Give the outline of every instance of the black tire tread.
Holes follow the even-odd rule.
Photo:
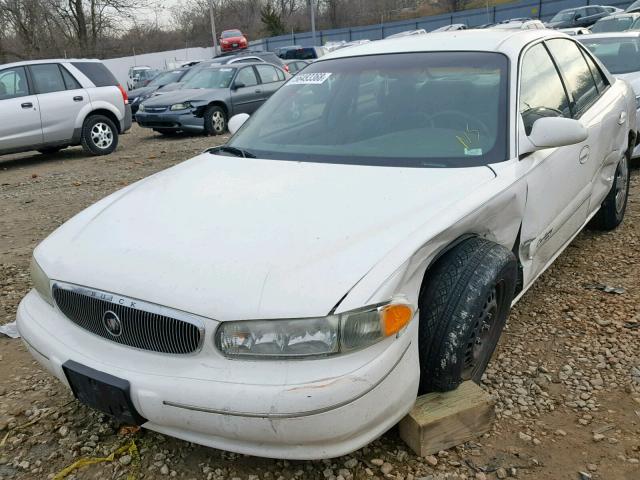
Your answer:
[[[457,315],[467,299],[464,293],[472,286],[479,288],[482,284],[474,285],[487,280],[477,278],[477,273],[482,264],[509,265],[509,277],[513,280],[506,293],[510,300],[513,296],[517,271],[517,264],[512,251],[483,238],[473,237],[459,244],[440,258],[428,273],[422,287],[419,301],[420,315],[419,339],[421,371],[429,370],[430,375],[421,375],[420,392],[435,391],[448,391],[456,388],[460,383],[460,378],[450,374],[452,372],[431,367],[442,360],[447,332],[464,329],[467,319]]]

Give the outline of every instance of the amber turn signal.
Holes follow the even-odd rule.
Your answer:
[[[410,305],[402,304],[393,304],[383,307],[381,313],[381,317],[383,334],[388,337],[396,334],[406,326],[410,322],[413,315],[413,310]]]

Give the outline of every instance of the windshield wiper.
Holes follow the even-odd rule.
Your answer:
[[[256,158],[256,156],[248,151],[239,148],[228,146],[218,146],[220,147],[215,147],[207,151],[211,153],[222,152],[228,153],[232,155],[237,157],[248,158]]]

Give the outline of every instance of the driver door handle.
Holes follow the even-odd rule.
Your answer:
[[[26,102],[21,104],[21,108],[26,109],[33,108],[33,103],[29,102]]]
[[[256,88],[255,93],[262,93],[262,90],[261,89],[257,89]]]
[[[621,112],[619,116],[618,123],[619,125],[623,125],[626,122],[627,118],[627,113],[623,111],[624,112]]]
[[[580,152],[579,157],[579,163],[582,164],[586,163],[588,161],[590,153],[590,147],[588,146],[584,146]]]

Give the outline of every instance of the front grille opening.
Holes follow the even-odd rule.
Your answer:
[[[168,354],[189,354],[198,351],[201,340],[201,332],[198,326],[182,320],[114,303],[54,285],[53,290],[53,296],[59,309],[75,324],[88,331],[114,342],[139,349]],[[121,325],[121,334],[116,336],[109,332],[103,320],[104,314],[109,311],[115,313],[120,321]]]

